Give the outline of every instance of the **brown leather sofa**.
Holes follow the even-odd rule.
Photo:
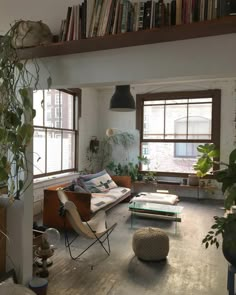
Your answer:
[[[44,198],[43,221],[43,225],[51,227],[60,228],[64,228],[64,218],[59,215],[59,211],[60,205],[59,200],[57,194],[57,189],[60,187],[65,187],[71,184],[63,184],[51,187],[44,190]],[[80,214],[84,221],[88,221],[93,215],[90,210],[91,200],[91,193],[85,193],[69,191],[66,191],[66,196],[67,194],[68,199],[74,202]],[[112,178],[116,183],[117,185],[122,187],[131,188],[131,178],[128,176],[112,176]],[[104,210],[108,210],[122,201],[129,198],[131,194],[125,194],[121,199],[117,200],[112,203],[107,205],[108,206],[101,208]]]

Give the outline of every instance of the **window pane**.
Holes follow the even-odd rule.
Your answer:
[[[74,167],[75,159],[75,136],[74,132],[69,132],[63,131],[63,165],[62,169],[66,170],[67,169],[71,169]]]
[[[164,106],[145,106],[144,109],[144,113],[143,132],[143,138],[146,139],[163,139],[164,137]]]
[[[197,148],[198,146],[199,145],[203,143],[175,143],[175,157],[193,158],[196,158],[198,154]]]
[[[37,126],[43,126],[43,108],[42,104],[43,98],[43,92],[42,90],[38,90],[33,92],[33,107],[36,111],[36,115],[34,119],[33,120],[33,124]]]
[[[189,105],[189,122],[188,139],[211,139],[211,135],[212,129],[211,131],[212,111],[212,104],[198,104],[194,105]]]
[[[61,132],[59,131],[54,131],[48,130],[47,135],[47,171],[48,173],[61,170]]]
[[[188,101],[188,99],[178,99],[174,100],[166,100],[166,104],[184,104],[182,103],[186,104]]]
[[[179,119],[180,120],[187,117],[187,105],[167,105],[166,108],[166,132],[165,130],[166,135],[165,139],[186,139],[187,129],[187,124],[186,119],[181,121],[180,123]],[[179,126],[177,129],[175,123],[178,122],[179,120]]]
[[[62,92],[61,93],[61,110],[62,110],[61,114],[62,128],[71,129],[73,129],[73,115],[74,117],[73,101],[74,99],[72,95]]]
[[[151,100],[149,101],[144,101],[144,105],[153,105],[164,104],[164,101],[162,100]]]
[[[45,169],[45,130],[39,129],[38,128],[34,130],[34,134],[33,153],[33,158],[34,168],[33,166],[34,175],[43,174],[46,172]]]
[[[192,103],[207,102],[212,102],[212,98],[195,98],[193,99],[189,99],[189,102]]]
[[[142,170],[159,171],[163,172],[188,173],[194,173],[193,164],[196,163],[196,157],[194,158],[179,157],[175,157],[175,144],[173,143],[145,143],[143,144],[142,145],[142,150],[144,149],[148,149],[148,153],[144,154],[150,161],[149,165],[143,165]]]

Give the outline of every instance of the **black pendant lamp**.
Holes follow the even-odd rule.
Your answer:
[[[125,112],[134,111],[135,109],[135,101],[130,91],[130,85],[122,85],[120,86],[116,86],[115,92],[112,97],[110,103],[110,110],[112,111]]]

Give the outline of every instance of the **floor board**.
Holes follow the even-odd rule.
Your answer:
[[[178,203],[185,208],[182,214],[182,222],[178,224],[178,230],[175,234],[174,221],[155,220],[140,218],[136,218],[134,229],[130,225],[130,214],[127,203],[120,204],[108,212],[108,221],[119,223],[110,237],[112,254],[109,258],[99,245],[94,246],[89,250],[77,261],[72,261],[63,245],[63,240],[53,256],[53,264],[49,269],[49,278],[48,295],[91,295],[137,295],[141,294],[148,295],[160,294],[165,295],[212,295],[222,295],[227,294],[226,285],[227,264],[220,249],[211,248],[207,250],[201,244],[202,239],[209,229],[215,215],[222,215],[223,211],[218,203],[204,200],[198,201],[186,201]],[[162,228],[168,233],[170,240],[170,251],[166,261],[158,262],[143,262],[135,257],[132,248],[132,237],[135,230],[143,226],[153,226]],[[77,245],[78,249],[82,249],[87,241],[79,238]]]

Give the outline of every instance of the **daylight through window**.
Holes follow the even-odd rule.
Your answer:
[[[76,97],[73,93],[56,90],[50,89],[52,90],[39,90],[34,92],[33,97],[33,105],[36,110],[36,116],[34,119],[34,150],[34,177],[38,177],[55,174],[72,171],[76,171],[75,149],[76,151],[76,139],[77,135],[75,117],[76,119]]]
[[[213,142],[219,149],[220,127],[220,90],[211,90],[207,91],[164,93],[144,95],[137,95],[137,126],[140,130],[140,146],[141,154],[149,158],[149,165],[143,165],[142,170],[156,171],[166,173],[189,173],[194,172],[193,165],[196,161],[197,153],[197,147],[199,144]]]

